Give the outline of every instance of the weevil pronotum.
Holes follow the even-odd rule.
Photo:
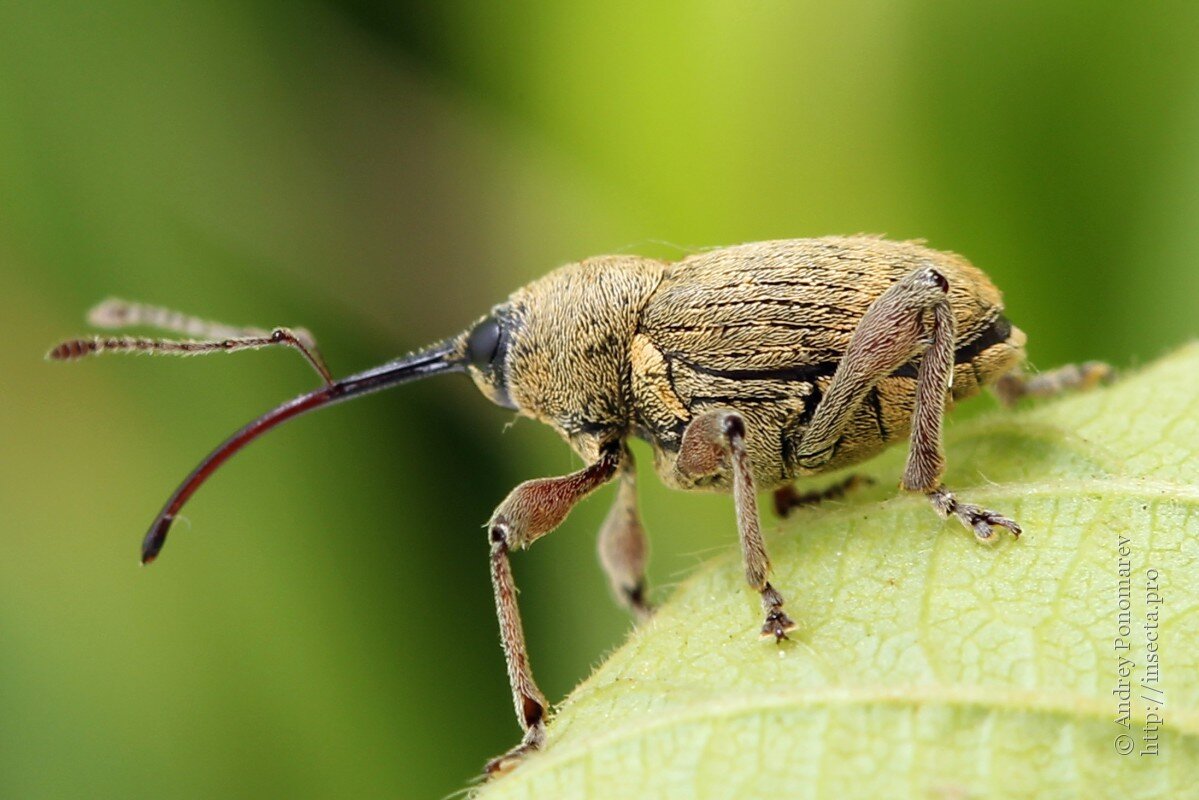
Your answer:
[[[532,678],[508,555],[555,529],[577,502],[610,480],[619,483],[614,504],[599,533],[599,555],[617,598],[640,618],[650,614],[645,576],[647,544],[636,506],[630,436],[650,443],[656,472],[667,485],[680,489],[732,492],[747,583],[759,594],[764,616],[761,636],[781,642],[796,625],[784,611],[784,595],[769,582],[770,565],[761,532],[755,494],[771,489],[780,514],[822,495],[799,495],[790,487],[794,479],[852,465],[907,437],[910,445],[900,488],[926,495],[937,515],[956,518],[981,541],[993,540],[999,528],[1018,536],[1021,527],[1009,517],[959,500],[940,480],[945,466],[941,440],[942,413],[953,403],[990,386],[1003,401],[1094,385],[1110,373],[1106,365],[1093,361],[1033,376],[1023,374],[1025,335],[1005,318],[1000,293],[982,272],[959,256],[912,243],[859,236],[764,242],[704,251],[672,263],[634,256],[602,256],[562,267],[518,290],[466,331],[401,359],[334,381],[306,330],[232,328],[141,305],[108,300],[90,316],[98,327],[152,326],[199,338],[180,340],[109,337],[70,340],[54,348],[48,356],[59,360],[112,351],[190,354],[282,345],[297,348],[322,377],[325,386],[281,405],[245,426],[210,453],[171,496],[142,541],[142,562],[156,558],[181,507],[218,466],[260,434],[307,411],[430,375],[465,371],[488,400],[554,427],[587,465],[570,475],[526,481],[510,492],[486,525],[500,634],[523,741],[487,765],[488,774],[503,771],[543,743],[548,703]],[[838,494],[850,486],[843,482],[822,494]]]

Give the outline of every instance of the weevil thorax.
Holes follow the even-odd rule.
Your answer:
[[[654,260],[632,256],[602,256],[564,266],[519,289],[463,336],[461,345],[471,376],[482,393],[494,402],[552,426],[585,456],[604,434],[627,429],[631,415],[630,350],[641,310],[661,279],[666,265]]]

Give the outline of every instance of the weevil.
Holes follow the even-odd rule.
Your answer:
[[[487,765],[488,774],[504,771],[544,743],[548,705],[531,671],[508,557],[558,527],[575,504],[607,482],[618,483],[614,504],[599,533],[599,556],[616,598],[640,618],[651,613],[646,582],[647,544],[636,506],[631,436],[649,442],[657,475],[671,488],[732,493],[747,584],[760,598],[764,619],[760,636],[780,642],[797,626],[784,610],[784,595],[769,581],[770,565],[760,527],[756,493],[772,489],[778,512],[849,489],[844,482],[821,494],[798,495],[793,480],[853,465],[906,438],[910,444],[900,489],[925,495],[941,518],[954,517],[981,541],[993,541],[1001,529],[1018,537],[1022,528],[1008,516],[962,501],[943,484],[942,417],[948,407],[989,387],[1004,401],[1092,386],[1110,374],[1106,365],[1094,361],[1033,376],[1024,373],[1026,335],[1006,319],[1000,293],[983,272],[956,254],[931,249],[920,243],[856,236],[753,243],[699,252],[672,263],[629,255],[596,257],[564,266],[517,290],[464,332],[387,364],[335,381],[309,333],[301,329],[241,329],[209,323],[153,307],[108,300],[90,316],[97,327],[154,326],[198,339],[152,339],[115,336],[69,340],[49,352],[57,360],[110,351],[191,354],[281,345],[298,349],[321,376],[325,385],[273,409],[233,434],[201,461],[165,504],[144,538],[140,557],[145,564],[157,558],[184,503],[223,462],[263,433],[307,411],[429,376],[464,371],[489,401],[552,426],[582,459],[586,466],[568,475],[525,481],[510,492],[486,524],[495,607],[522,742]]]

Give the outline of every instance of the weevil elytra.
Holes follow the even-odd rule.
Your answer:
[[[48,355],[61,360],[109,350],[184,354],[281,345],[297,348],[324,379],[323,387],[291,400],[250,423],[213,450],[170,497],[143,540],[142,561],[154,560],[183,504],[220,464],[262,433],[307,411],[431,375],[465,371],[488,400],[554,427],[587,465],[575,473],[523,482],[497,507],[488,524],[491,572],[501,636],[522,742],[487,765],[488,773],[505,770],[543,743],[547,704],[531,673],[508,556],[555,529],[577,502],[608,481],[619,482],[615,502],[599,533],[600,558],[618,600],[639,616],[650,614],[645,576],[647,545],[636,507],[630,437],[644,439],[653,449],[655,471],[669,487],[732,492],[747,582],[759,594],[765,619],[760,635],[780,642],[796,625],[784,611],[784,597],[768,580],[770,566],[760,529],[756,493],[771,489],[779,512],[818,498],[793,492],[792,480],[861,462],[902,438],[910,441],[901,489],[926,495],[941,518],[955,517],[981,541],[993,540],[999,528],[1018,536],[1021,527],[1007,516],[960,501],[942,483],[941,421],[947,407],[990,386],[1003,401],[1094,385],[1110,371],[1095,361],[1029,377],[1023,373],[1025,334],[1006,320],[1000,293],[982,272],[957,255],[930,249],[920,243],[859,236],[755,243],[701,252],[672,263],[632,256],[606,256],[566,265],[519,289],[466,331],[416,353],[340,380],[333,380],[307,331],[237,329],[135,304],[107,301],[90,318],[100,327],[148,325],[199,338],[185,340],[103,337],[65,341]]]

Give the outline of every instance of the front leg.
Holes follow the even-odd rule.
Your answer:
[[[632,612],[639,622],[647,618],[653,613],[647,597],[646,565],[648,560],[648,541],[638,513],[636,502],[635,471],[632,455],[626,448],[623,454],[616,498],[600,530],[598,541],[599,557],[615,598]]]
[[[770,566],[760,527],[752,469],[745,443],[746,431],[743,418],[734,411],[713,410],[702,414],[691,421],[684,431],[675,467],[687,480],[714,476],[731,467],[734,501],[747,583],[759,593],[766,616],[761,631],[762,637],[781,641],[797,626],[782,610],[784,599],[767,580]]]
[[[507,771],[528,753],[539,748],[544,741],[547,704],[532,675],[516,597],[517,592],[509,562],[509,551],[527,546],[559,525],[576,503],[613,477],[619,466],[624,447],[617,443],[602,450],[598,462],[567,476],[526,481],[514,489],[495,511],[488,525],[490,548],[491,575],[504,655],[518,721],[524,731],[521,743],[487,764],[486,773],[492,775]]]

